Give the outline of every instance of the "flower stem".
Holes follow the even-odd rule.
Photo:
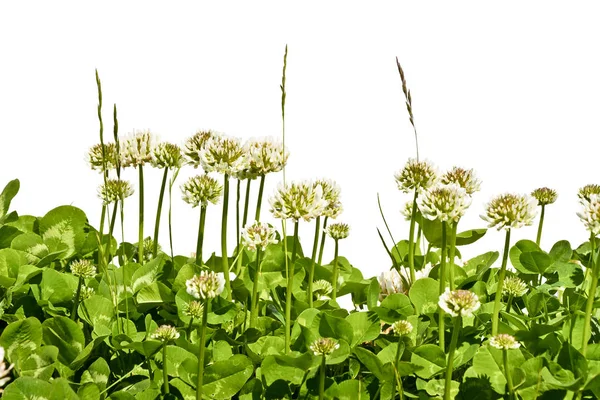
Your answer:
[[[403,399],[403,394],[402,385],[400,377],[398,373],[398,366],[399,360],[404,350],[405,346],[401,336],[397,344],[397,348],[394,366],[394,370],[396,385],[392,385],[392,394],[391,399],[395,399],[396,389],[397,388],[401,400]]]
[[[314,272],[316,257],[317,250],[320,230],[320,215],[316,219],[314,239],[313,248],[311,258],[311,266],[309,271],[308,284],[307,296],[309,308],[313,308],[313,290]]]
[[[507,348],[502,350],[503,354],[503,361],[505,376],[507,381],[509,394],[509,399],[512,400],[515,398],[513,385],[512,378],[509,367],[508,358],[508,352]]]
[[[198,369],[197,379],[196,396],[196,400],[202,400],[203,373],[204,375],[204,357],[205,351],[206,329],[208,310],[208,302],[204,304],[202,320],[199,329],[199,346]]]
[[[198,266],[202,266],[203,258],[203,246],[204,232],[206,215],[206,211],[207,207],[201,204],[198,235],[197,239],[196,256],[196,263]]]
[[[585,310],[585,316],[583,328],[582,343],[582,348],[581,353],[586,356],[588,341],[589,339],[591,319],[597,286],[598,280],[598,269],[595,260],[595,236],[593,233],[590,238],[591,249],[590,256],[590,268],[592,272],[591,277],[591,282]]]
[[[325,378],[326,360],[326,356],[324,353],[322,356],[320,372],[319,389],[319,400],[323,400],[324,398],[325,384]]]
[[[439,295],[442,295],[444,293],[446,285],[446,254],[447,232],[447,225],[445,221],[442,221],[442,233],[441,254],[441,258],[440,267],[438,272],[439,286]],[[439,328],[438,332],[439,338],[439,344],[442,351],[445,351],[445,327],[444,310],[440,309],[439,312]]]
[[[325,231],[327,226],[328,218],[329,217],[325,216],[323,224],[323,231],[321,237],[320,247],[319,249],[318,264],[322,266],[322,261],[326,236],[326,232]]]
[[[74,302],[71,314],[71,318],[73,321],[77,321],[77,308],[78,308],[81,289],[83,283],[83,279],[80,275],[78,282],[78,286],[75,295]]]
[[[229,178],[228,174],[224,174],[223,204],[221,237],[222,269],[224,274],[225,282],[225,287],[227,291],[227,299],[231,301],[232,297],[230,282],[227,246],[227,217],[228,211],[229,189]]]
[[[165,395],[169,394],[169,383],[168,379],[167,362],[167,342],[165,341],[163,345],[163,350],[162,354],[163,362],[163,384],[164,392],[163,394]]]
[[[450,247],[448,256],[449,260],[449,264],[448,268],[449,272],[449,286],[451,291],[455,289],[455,284],[454,280],[455,278],[454,271],[455,267],[454,263],[456,247],[456,242],[457,228],[458,222],[455,222],[450,225],[451,226]]]
[[[173,247],[172,226],[172,189],[180,169],[179,168],[174,171],[174,172],[169,183],[169,208],[168,212],[169,230],[169,240],[171,257],[172,261],[174,257],[173,251]]]
[[[415,189],[413,202],[412,207],[412,212],[410,224],[409,239],[408,257],[410,274],[410,280],[412,284],[416,279],[415,273],[414,258],[415,249],[414,238],[414,231],[416,218],[417,206],[417,201],[418,191]]]
[[[459,335],[462,325],[462,318],[460,315],[454,318],[455,325],[453,330],[448,357],[447,364],[445,380],[445,385],[444,400],[451,400],[451,387],[453,368],[454,359],[454,355],[457,345]]]
[[[285,334],[286,353],[289,353],[290,348],[291,334],[291,315],[292,297],[294,277],[295,270],[296,252],[296,243],[298,239],[298,234],[299,222],[295,220],[294,225],[294,232],[292,248],[292,257],[291,262],[287,270],[287,284],[286,293],[285,316],[286,327]],[[287,259],[287,252],[286,257]]]
[[[153,250],[153,258],[157,258],[158,246],[158,242],[160,221],[163,201],[165,190],[168,173],[168,168],[165,168],[162,181],[161,186],[158,203],[156,218],[154,233]]]
[[[246,183],[246,188],[244,205],[244,209],[242,223],[242,227],[245,227],[247,222],[249,204],[250,190],[252,180],[247,178]]]
[[[143,265],[144,263],[143,245],[144,239],[143,227],[144,223],[144,184],[143,165],[138,165],[139,173],[139,217],[138,254],[138,260],[139,264]]]
[[[505,311],[508,313],[510,312],[511,305],[513,298],[513,293],[509,294]]]
[[[540,245],[542,232],[544,218],[545,212],[545,205],[541,205],[541,211],[537,234],[536,243],[538,246]]]
[[[492,316],[492,335],[494,336],[498,333],[499,315],[500,310],[501,306],[501,301],[503,286],[504,278],[505,280],[507,262],[510,243],[510,235],[511,231],[509,227],[506,232],[505,242],[501,267],[498,277],[497,283],[497,287],[494,304],[494,310]]]
[[[255,215],[255,219],[258,223],[260,221],[260,217],[262,200],[264,188],[265,180],[266,175],[262,174],[260,179],[260,183],[258,196],[256,210]]]
[[[260,263],[261,249],[257,247],[256,266],[256,270],[253,283],[253,289],[251,301],[251,316],[249,326],[251,328],[253,328],[258,317],[258,281],[261,274],[261,265]]]
[[[339,248],[338,244],[339,240],[335,239],[337,240],[334,240],[335,244],[334,257],[333,266],[333,270],[332,285],[333,289],[332,294],[332,300],[336,302],[337,296],[338,274],[338,248]]]

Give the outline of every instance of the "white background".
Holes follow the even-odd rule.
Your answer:
[[[22,214],[42,215],[56,205],[71,204],[83,209],[97,227],[101,205],[95,193],[101,177],[84,163],[87,148],[98,142],[97,102],[94,69],[98,68],[103,83],[105,134],[112,136],[112,103],[117,103],[121,134],[148,127],[164,140],[181,143],[198,129],[212,129],[244,138],[281,134],[280,83],[284,46],[289,45],[286,143],[291,153],[287,170],[288,180],[324,177],[335,179],[341,186],[345,211],[339,219],[352,225],[351,237],[341,243],[341,252],[368,277],[390,267],[375,227],[384,228],[377,207],[377,192],[397,241],[407,237],[408,225],[398,212],[409,196],[398,192],[393,176],[416,152],[394,57],[400,58],[411,91],[422,157],[433,161],[443,170],[455,165],[474,168],[484,183],[458,230],[485,226],[480,217],[489,198],[506,191],[525,193],[544,185],[559,190],[558,203],[548,207],[542,246],[547,249],[557,240],[567,237],[576,247],[588,236],[577,217],[576,190],[586,183],[598,183],[600,79],[598,6],[593,2],[370,2],[359,5],[349,2],[194,2],[2,2],[0,6],[0,185],[19,177],[22,188],[12,206]],[[195,249],[198,212],[183,202],[177,189],[174,206],[175,252],[186,255]],[[152,235],[160,173],[147,168],[146,235]],[[208,208],[209,234],[204,252],[218,251],[220,206]],[[502,250],[503,234],[491,230],[479,244],[464,251],[467,257],[489,250]],[[126,202],[126,237],[137,242],[137,198]],[[512,239],[535,238],[536,226],[515,231]],[[313,225],[303,224],[303,243],[310,254]],[[282,177],[268,176],[265,203]],[[178,186],[196,171],[188,167],[181,173]],[[167,247],[166,212],[160,241]],[[137,186],[136,171],[129,169],[124,175]],[[272,221],[266,207],[262,216]],[[326,260],[333,253],[328,246]]]

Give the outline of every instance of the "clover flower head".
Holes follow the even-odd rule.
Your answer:
[[[263,138],[252,138],[247,141],[243,147],[244,153],[244,168],[238,175],[238,179],[253,179],[259,176],[265,175],[269,173],[281,171],[286,164],[289,156],[289,152],[284,147],[282,142],[271,137],[265,137]]]
[[[244,152],[239,138],[222,135],[213,135],[205,144],[204,148],[200,153],[200,163],[206,172],[216,172],[233,176],[243,168],[244,160]]]
[[[582,199],[580,202],[582,208],[580,212],[577,212],[577,215],[580,219],[588,231],[594,235],[594,236],[600,234],[600,195],[595,194],[591,194],[588,196],[589,200]]]
[[[413,325],[409,322],[405,320],[398,320],[392,324],[392,328],[395,334],[399,336],[408,335],[413,331]]]
[[[531,195],[538,201],[538,206],[543,206],[554,203],[557,199],[558,196],[556,191],[552,189],[545,187],[541,187],[543,188],[538,188],[532,191]]]
[[[320,300],[326,300],[330,299],[329,294],[331,294],[333,290],[331,283],[325,280],[318,280],[313,282],[313,295],[316,295],[317,299]]]
[[[520,347],[520,343],[516,340],[514,336],[507,334],[498,334],[498,335],[491,337],[489,340],[490,345],[498,349],[505,350],[513,349],[517,349]]]
[[[203,316],[204,305],[200,302],[196,301],[191,301],[187,306],[184,311],[184,314],[190,317],[198,319],[201,319]]]
[[[486,211],[485,215],[481,215],[482,219],[488,222],[488,228],[496,227],[496,230],[516,228],[532,225],[534,219],[537,213],[537,200],[529,195],[523,195],[508,193],[494,197],[486,206]]]
[[[464,214],[471,203],[471,198],[464,189],[454,182],[449,184],[437,184],[424,191],[422,196],[418,197],[418,206],[424,217],[431,220],[435,220],[453,222],[458,222]]]
[[[436,169],[431,163],[426,160],[422,161],[418,161],[410,158],[402,170],[395,174],[395,178],[399,189],[406,193],[412,192],[416,190],[426,189],[432,186],[438,180],[438,174]]]
[[[223,273],[216,273],[212,271],[201,271],[200,275],[195,275],[190,279],[186,281],[186,289],[187,293],[199,300],[211,299],[216,297],[223,293],[225,281]]]
[[[242,241],[249,250],[254,251],[258,248],[264,251],[270,243],[277,244],[276,234],[276,230],[269,224],[256,221],[247,225],[242,232]]]
[[[210,201],[210,203],[217,204],[222,196],[223,187],[217,180],[205,174],[203,175],[198,175],[191,178],[180,187],[183,193],[183,200],[194,207],[199,206],[206,207]]]
[[[339,343],[335,339],[331,338],[319,338],[314,341],[310,346],[310,350],[317,356],[321,355],[324,356],[330,355],[334,351],[339,348]]]
[[[380,300],[382,300],[388,295],[396,293],[401,293],[405,292],[405,290],[402,277],[399,272],[395,269],[391,269],[391,270],[383,272],[378,276],[378,281],[380,288]]]
[[[303,182],[294,182],[285,186],[281,185],[277,188],[276,193],[269,200],[271,207],[271,212],[275,218],[282,219],[293,219],[295,222],[301,219],[308,221],[321,215],[323,211],[329,203],[323,197],[323,190],[321,185],[316,185],[307,181]]]
[[[200,157],[201,152],[203,151],[207,142],[214,136],[218,136],[220,134],[210,130],[199,130],[191,137],[187,139],[184,145],[184,156],[186,163],[195,167],[196,168],[201,164]]]
[[[6,363],[4,359],[5,355],[5,350],[4,348],[0,346],[0,388],[10,381],[11,378],[9,374],[10,372],[14,366],[14,364],[10,364],[10,366],[6,367]],[[2,393],[2,389],[0,389],[0,394]]]
[[[85,259],[81,259],[70,264],[71,273],[75,276],[85,279],[93,278],[97,272],[95,267],[90,260]]]
[[[413,201],[407,201],[404,205],[400,212],[404,217],[405,221],[410,221],[412,218],[413,205]]]
[[[314,182],[315,186],[320,185],[323,191],[323,199],[329,203],[322,212],[321,215],[330,218],[334,219],[338,217],[341,213],[343,209],[340,199],[341,190],[339,186],[335,181],[328,179],[319,179]]]
[[[326,228],[326,232],[332,239],[337,240],[344,239],[348,237],[349,236],[350,228],[348,224],[343,223],[338,223],[331,224]]]
[[[578,194],[579,199],[589,201],[592,194],[599,195],[600,195],[600,185],[596,184],[589,184],[579,189]]]
[[[95,292],[94,288],[90,287],[86,285],[82,285],[80,290],[79,297],[79,301],[83,301],[93,296]]]
[[[166,142],[162,142],[157,145],[154,149],[153,154],[154,156],[151,162],[154,167],[163,169],[166,168],[172,169],[182,167],[183,159],[180,147],[178,145]]]
[[[101,185],[98,190],[98,195],[100,199],[102,199],[104,205],[111,204],[118,201],[123,201],[124,199],[133,195],[133,189],[131,185],[128,181],[117,179],[108,179],[105,184]]]
[[[519,278],[515,276],[511,276],[506,278],[504,282],[503,291],[510,296],[517,297],[521,297],[526,294],[528,289],[527,285],[524,281]]]
[[[447,287],[445,291],[440,297],[438,304],[443,310],[454,317],[459,316],[472,316],[473,312],[477,310],[481,305],[476,294],[468,290],[458,290],[450,291]]]
[[[180,335],[177,331],[176,328],[169,325],[162,325],[156,329],[151,335],[151,339],[158,340],[163,342],[167,342],[178,339]]]
[[[134,132],[129,135],[124,142],[123,150],[121,156],[121,162],[124,168],[132,166],[135,167],[142,166],[153,161],[156,138],[150,131],[140,131],[138,132]]]
[[[104,156],[102,150],[103,146],[100,144],[95,145],[90,148],[87,154],[87,160],[92,170],[99,170],[101,173],[104,167],[103,164],[103,160],[105,160],[105,164],[106,170],[111,170],[116,168],[119,160],[116,144],[114,143],[104,143]]]
[[[481,181],[475,176],[473,169],[465,169],[455,166],[451,170],[447,171],[441,178],[441,183],[445,184],[449,184],[454,183],[465,189],[466,193],[470,196],[475,192],[480,190]]]
[[[146,237],[143,241],[143,253],[144,261],[148,261],[152,260],[153,256],[154,244],[154,240],[150,237]],[[157,246],[157,251],[161,251],[161,247],[159,243]],[[136,249],[139,243],[136,243],[135,245]]]

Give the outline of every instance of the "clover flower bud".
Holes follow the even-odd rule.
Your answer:
[[[104,155],[102,152],[102,144],[97,144],[91,147],[88,152],[87,156],[87,160],[92,170],[97,170],[101,172],[104,167],[108,170],[111,170],[116,168],[119,159],[115,143],[104,143]],[[105,166],[103,164],[103,160],[105,160]]]
[[[477,310],[481,305],[476,294],[468,290],[458,290],[450,291],[447,287],[445,291],[441,296],[440,294],[438,305],[446,312],[454,317],[461,316],[465,317],[468,316],[472,316],[473,312]]]
[[[395,334],[399,336],[408,335],[412,332],[413,328],[413,325],[409,322],[405,320],[398,320],[392,324],[392,328]]]
[[[543,206],[554,203],[557,199],[557,193],[555,190],[545,187],[541,187],[543,188],[538,188],[532,191],[531,195],[538,201],[538,206]]]
[[[158,340],[163,342],[167,342],[178,339],[181,335],[177,332],[176,328],[169,325],[162,325],[155,330],[151,335],[151,339]]]
[[[498,334],[498,335],[491,337],[489,340],[490,345],[498,349],[506,350],[513,349],[517,349],[520,347],[520,343],[511,335],[507,334]]]
[[[334,351],[339,348],[339,343],[335,339],[331,338],[319,338],[314,341],[310,346],[310,350],[317,356],[321,355],[324,356],[330,355]]]
[[[306,182],[292,183],[285,186],[280,185],[273,196],[269,200],[271,207],[271,212],[275,218],[284,219],[293,219],[295,222],[301,219],[308,221],[321,215],[324,209],[327,207],[328,203],[323,197],[323,190],[321,185],[316,185]]]
[[[453,222],[457,223],[464,214],[471,203],[471,197],[467,195],[467,191],[454,182],[446,185],[442,184],[438,184],[423,192],[423,195],[418,198],[418,206],[424,217],[431,220],[435,220]]]
[[[80,289],[79,298],[80,302],[85,300],[91,297],[95,294],[95,289],[86,285],[82,285]]]
[[[503,292],[514,297],[521,297],[526,294],[528,289],[527,285],[524,281],[519,278],[515,276],[511,276],[505,279],[503,288]]]
[[[149,261],[153,258],[154,240],[150,237],[146,237],[143,241],[143,253],[144,261]],[[157,244],[157,252],[162,250],[160,244]],[[139,243],[139,242],[135,244],[136,249]]]
[[[132,132],[124,141],[121,162],[124,167],[136,167],[146,165],[144,164],[153,162],[156,137],[149,131]]]
[[[445,184],[449,184],[454,183],[465,189],[466,193],[470,196],[475,192],[480,190],[481,181],[477,179],[472,169],[467,170],[459,167],[454,166],[451,170],[447,171],[441,178],[441,183]]]
[[[157,168],[161,168],[162,169],[167,168],[172,169],[181,167],[183,160],[180,147],[176,145],[171,143],[164,142],[159,144],[154,148],[153,153],[152,165]]]
[[[105,184],[101,185],[98,190],[98,195],[102,200],[104,205],[108,205],[117,201],[123,201],[124,199],[133,195],[133,189],[131,185],[128,181],[117,179],[108,179]]]
[[[249,250],[254,251],[258,248],[264,251],[268,245],[277,243],[276,235],[276,231],[273,227],[266,223],[263,223],[256,221],[247,225],[242,232],[242,239],[244,244]]]
[[[82,259],[74,262],[70,265],[71,272],[74,276],[79,277],[85,279],[93,278],[96,274],[96,268],[91,261],[86,259]]]
[[[187,306],[184,312],[185,315],[196,319],[201,319],[203,316],[204,305],[200,302],[196,301],[191,301]]]
[[[199,206],[206,207],[210,201],[210,203],[217,204],[222,196],[223,187],[217,180],[207,175],[198,175],[187,180],[181,187],[183,194],[183,200],[194,207]]]
[[[348,238],[350,229],[348,224],[342,223],[335,223],[330,225],[326,228],[326,232],[332,239],[337,240]]]
[[[409,159],[405,166],[402,170],[395,174],[395,178],[399,189],[406,193],[411,192],[415,190],[426,189],[432,186],[438,180],[437,172],[434,166],[427,161],[418,161],[414,159]]]
[[[507,193],[493,198],[486,206],[486,214],[480,217],[488,222],[488,228],[496,227],[497,230],[515,228],[532,225],[537,213],[537,200],[529,195],[522,195]]]
[[[211,299],[216,297],[223,293],[225,281],[223,273],[216,273],[212,271],[201,271],[200,275],[196,275],[186,281],[186,292],[197,299]]]

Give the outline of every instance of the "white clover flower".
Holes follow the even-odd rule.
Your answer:
[[[470,196],[475,192],[480,190],[481,181],[476,177],[472,169],[467,170],[459,167],[454,166],[451,170],[447,171],[441,178],[441,183],[445,184],[449,184],[454,183],[458,185],[466,191],[469,196]]]
[[[399,189],[406,193],[412,192],[416,190],[426,189],[432,186],[438,180],[438,174],[436,168],[431,163],[426,160],[422,161],[418,161],[415,159],[409,159],[405,166],[402,170],[395,174],[395,178]]]
[[[391,270],[383,272],[378,276],[378,280],[380,287],[380,301],[388,295],[396,293],[401,293],[405,292],[402,278],[399,272],[395,269],[391,269]]]
[[[205,207],[210,203],[217,204],[222,196],[223,187],[217,180],[205,174],[192,177],[181,186],[181,189],[183,193],[183,200],[194,207],[200,206]]]
[[[258,248],[264,251],[268,245],[277,243],[276,235],[276,231],[273,227],[266,223],[263,223],[256,221],[247,225],[242,232],[242,239],[244,244],[249,250],[254,251]]]
[[[116,145],[115,143],[104,143],[104,156],[102,153],[102,144],[97,144],[91,147],[87,154],[87,160],[92,170],[97,170],[102,172],[103,168],[103,158],[106,162],[105,163],[106,171],[111,170],[116,168],[119,159],[118,156]]]
[[[275,218],[284,219],[293,219],[295,222],[301,219],[308,221],[322,214],[323,210],[327,207],[328,203],[323,197],[322,185],[314,185],[310,182],[306,182],[292,183],[285,186],[279,185],[274,196],[269,199],[271,207],[271,212]]]
[[[10,365],[7,369],[6,364],[4,360],[5,355],[5,351],[3,347],[0,346],[0,388],[10,381],[11,377],[10,376],[10,372],[11,370],[14,366],[14,364],[10,364]],[[2,393],[2,389],[0,389],[0,394]]]
[[[450,291],[447,287],[445,291],[441,296],[440,294],[438,305],[447,313],[455,317],[460,315],[464,317],[471,316],[481,305],[476,294],[468,290],[458,290]]]
[[[167,342],[169,341],[178,339],[181,335],[177,332],[176,328],[169,325],[162,325],[155,330],[151,335],[151,339],[158,340],[163,342]]]
[[[471,198],[464,189],[454,182],[446,185],[442,184],[438,184],[425,191],[418,199],[418,207],[424,217],[431,220],[435,220],[453,222],[458,222],[464,214],[471,203]]]
[[[600,195],[594,194],[589,194],[589,200],[580,200],[582,210],[576,214],[580,219],[588,231],[590,231],[594,236],[600,234]]]
[[[151,162],[154,167],[163,169],[166,168],[172,169],[174,168],[178,168],[182,166],[183,160],[180,147],[176,145],[171,143],[164,142],[158,144],[154,149],[153,154],[154,156]]]
[[[203,317],[204,306],[201,302],[195,301],[191,301],[187,306],[183,312],[185,315],[193,318],[200,319]]]
[[[335,181],[327,179],[319,179],[314,182],[315,185],[321,185],[323,192],[323,199],[327,201],[328,204],[321,213],[321,215],[329,218],[336,219],[341,213],[343,209],[340,199],[341,190],[339,186]]]
[[[82,285],[80,290],[79,297],[79,301],[83,301],[93,296],[95,292],[94,288],[86,286],[87,285]]]
[[[138,132],[135,132],[126,137],[124,141],[121,157],[121,162],[123,167],[127,167],[131,166],[135,167],[142,166],[153,161],[156,139],[150,131],[142,131]]]
[[[413,330],[413,325],[409,322],[405,320],[401,320],[397,321],[392,324],[392,328],[395,334],[401,336],[405,335],[409,335]]]
[[[243,147],[244,153],[244,167],[238,174],[238,179],[253,179],[259,176],[265,175],[269,173],[281,171],[286,164],[290,153],[284,149],[282,142],[271,137],[265,137],[263,138],[252,138],[247,141]]]
[[[225,280],[222,272],[216,273],[212,271],[201,271],[200,275],[196,275],[186,281],[186,292],[197,299],[211,299],[220,295],[224,289]]]
[[[578,194],[579,199],[589,201],[590,199],[590,195],[594,194],[596,195],[600,195],[600,185],[596,184],[589,184],[579,189]]]
[[[204,149],[206,144],[210,138],[219,134],[210,130],[200,130],[193,136],[187,139],[184,146],[184,156],[187,164],[194,166],[196,169],[200,164],[200,154]]]
[[[480,217],[488,222],[488,228],[496,227],[497,230],[515,228],[532,225],[537,213],[537,200],[529,195],[520,195],[508,193],[494,197],[486,206],[486,214]]]
[[[310,346],[310,350],[317,356],[321,355],[325,356],[331,354],[335,350],[339,348],[339,343],[335,339],[331,338],[319,338],[313,342]]]
[[[117,201],[123,201],[124,199],[133,195],[133,189],[131,185],[128,181],[117,179],[108,179],[105,184],[101,185],[98,190],[98,195],[100,199],[102,199],[104,205],[108,205]]]
[[[74,276],[79,277],[86,279],[93,278],[96,274],[96,268],[91,261],[86,259],[82,259],[74,262],[70,266],[71,272]]]
[[[214,135],[209,138],[200,154],[200,162],[203,168],[207,172],[216,172],[233,176],[243,168],[243,157],[244,153],[239,138],[222,135]]]
[[[517,349],[520,347],[520,343],[511,335],[507,334],[498,334],[498,335],[491,337],[489,340],[490,345],[498,349],[506,350],[513,349]]]
[[[538,188],[532,191],[531,195],[538,201],[538,206],[543,206],[554,203],[557,199],[558,196],[556,191],[552,189],[545,187],[541,187],[543,188]]]
[[[335,224],[331,224],[326,228],[326,232],[332,239],[337,240],[344,239],[348,237],[349,235],[350,228],[348,224],[342,223],[333,223]]]
[[[405,221],[411,221],[412,217],[413,206],[413,202],[412,200],[406,202],[400,212],[404,217]]]
[[[509,295],[511,295],[514,297],[521,297],[527,293],[528,288],[526,283],[519,278],[515,276],[510,276],[504,280],[503,291]]]
[[[331,283],[325,280],[318,280],[313,282],[313,295],[316,295],[317,299],[320,300],[328,300],[330,299],[329,294],[331,294],[333,290]]]

